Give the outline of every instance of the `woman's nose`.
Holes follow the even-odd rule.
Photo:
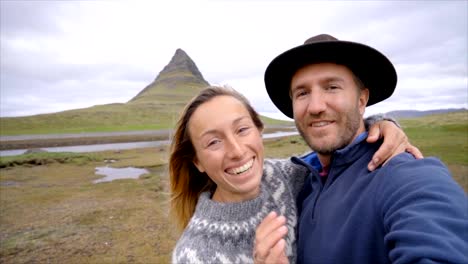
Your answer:
[[[234,158],[241,157],[243,153],[242,150],[242,144],[234,137],[233,137],[227,140],[228,149],[227,150],[229,156]]]

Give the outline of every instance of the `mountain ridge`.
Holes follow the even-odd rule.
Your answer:
[[[414,118],[419,117],[436,114],[440,114],[447,113],[456,112],[467,111],[467,109],[465,108],[448,108],[444,109],[440,109],[422,110],[396,110],[387,112],[384,114],[398,119],[403,118]]]

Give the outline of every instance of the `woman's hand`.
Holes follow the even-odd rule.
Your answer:
[[[383,137],[383,143],[376,153],[373,156],[371,161],[368,165],[368,169],[372,171],[382,164],[384,164],[394,156],[395,156],[406,151],[412,154],[415,158],[420,159],[424,157],[418,148],[410,144],[406,135],[403,130],[396,126],[393,122],[384,120],[376,123],[369,128],[367,142],[372,143],[376,142],[378,139]]]
[[[286,218],[283,216],[279,216],[274,212],[270,212],[257,227],[256,232],[255,242],[253,255],[255,264],[275,263],[282,264],[288,264],[289,261],[285,253],[286,245],[284,238],[288,231],[286,225]]]

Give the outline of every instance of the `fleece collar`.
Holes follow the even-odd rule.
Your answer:
[[[344,164],[350,163],[354,161],[359,158],[362,150],[363,149],[359,147],[363,141],[364,142],[368,135],[368,131],[361,133],[351,144],[341,149],[335,151],[332,156],[332,161],[331,165],[336,166],[340,166]],[[311,170],[315,170],[318,172],[322,170],[322,166],[316,152],[312,152],[300,157],[292,157],[291,159],[294,163],[299,164],[305,166]]]

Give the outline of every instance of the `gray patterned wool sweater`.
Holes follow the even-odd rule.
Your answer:
[[[172,255],[172,263],[253,263],[253,251],[256,227],[270,211],[275,211],[287,218],[288,234],[285,238],[287,246],[286,253],[291,264],[296,262],[296,231],[297,219],[296,196],[303,186],[304,180],[307,175],[305,169],[294,164],[289,160],[265,160],[260,193],[258,197],[252,200],[238,203],[219,203],[211,200],[211,193],[202,193],[198,201],[195,212],[188,225],[178,241]]]

